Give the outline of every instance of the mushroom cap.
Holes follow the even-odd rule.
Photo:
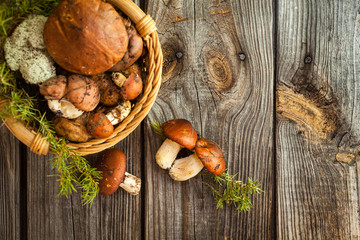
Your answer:
[[[110,69],[107,71],[121,71],[129,67],[133,64],[139,59],[143,52],[143,41],[141,37],[138,33],[136,29],[132,26],[130,21],[128,19],[124,19],[125,26],[128,32],[129,40],[128,48],[123,58]]]
[[[134,72],[130,74],[130,75],[126,80],[122,86],[120,90],[120,93],[124,101],[128,100],[132,100],[139,96],[141,94],[143,87],[143,83],[141,77],[136,73]]]
[[[196,154],[203,163],[206,168],[213,174],[218,176],[222,174],[225,170],[225,159],[223,153],[221,149],[216,143],[204,138],[200,138],[196,143],[195,152]]]
[[[101,155],[99,155],[98,159],[95,165],[98,171],[102,171],[102,179],[99,180],[99,193],[102,195],[110,195],[114,193],[117,189],[124,178],[126,169],[126,156],[124,152],[118,149],[112,148],[113,149],[108,149],[104,151]]]
[[[46,22],[44,32],[44,40],[46,48],[50,55],[60,66],[69,71],[80,74],[89,75],[97,74],[105,71],[109,69],[115,64],[122,59],[127,49],[129,40],[127,32],[121,17],[111,4],[98,0],[63,0],[55,9]]]
[[[57,75],[57,76],[51,78],[40,84],[40,88],[39,90],[42,95],[47,99],[61,99],[65,94],[66,93],[67,81],[66,77],[61,75]]]
[[[87,129],[91,136],[95,138],[105,138],[110,136],[113,132],[114,128],[112,124],[109,119],[108,119],[104,113],[96,113],[90,117],[87,123]]]
[[[100,94],[99,89],[95,81],[91,79],[81,75],[71,75],[68,80],[67,92],[65,96],[74,106],[81,110],[86,111],[93,111],[98,104],[100,100]]]
[[[183,119],[173,119],[163,123],[162,128],[166,136],[173,141],[174,141],[186,148],[190,149],[190,150],[194,149],[196,144],[197,138],[197,134],[191,123],[187,120]]]

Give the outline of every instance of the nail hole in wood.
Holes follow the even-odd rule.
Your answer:
[[[181,59],[183,57],[183,53],[181,52],[176,52],[176,54],[175,54],[177,59]]]
[[[308,57],[305,57],[304,62],[305,64],[309,64],[313,61],[312,60],[311,56],[306,56]]]
[[[241,61],[245,61],[246,57],[245,53],[242,53],[242,52],[238,54],[239,58]]]

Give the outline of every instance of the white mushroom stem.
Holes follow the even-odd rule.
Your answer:
[[[112,75],[112,79],[116,85],[120,88],[121,88],[127,79],[122,73],[118,72],[113,72]]]
[[[171,140],[167,138],[162,144],[158,150],[155,157],[157,163],[162,169],[166,169],[170,168],[176,158],[176,157],[182,148],[182,146],[174,141]]]
[[[108,113],[107,112],[106,116],[112,124],[113,125],[119,124],[121,122],[130,114],[131,110],[131,102],[129,101],[124,101],[124,102],[120,104],[114,108]]]
[[[195,176],[201,171],[204,166],[203,164],[196,154],[196,153],[193,154],[187,157],[175,160],[174,163],[169,172],[171,178],[177,181],[185,181]]]
[[[62,100],[48,100],[48,105],[49,109],[58,115],[58,116],[63,117],[69,119],[74,119],[80,116],[85,112],[77,108],[70,102],[66,100],[60,99]]]
[[[141,187],[141,179],[127,172],[125,172],[125,176],[123,180],[120,184],[121,189],[122,188],[130,194],[133,195],[138,195],[140,191]]]

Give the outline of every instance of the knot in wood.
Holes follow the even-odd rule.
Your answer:
[[[209,46],[204,49],[204,60],[207,72],[210,78],[207,79],[208,83],[212,85],[214,89],[220,93],[223,93],[229,90],[232,85],[232,73],[231,69],[230,64],[225,54],[220,49],[216,50]]]
[[[211,58],[209,61],[209,69],[211,76],[217,80],[222,82],[226,80],[228,75],[229,70],[227,66],[225,65],[221,59],[214,57],[216,58]]]

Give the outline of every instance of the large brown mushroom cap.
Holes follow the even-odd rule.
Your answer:
[[[126,156],[123,151],[114,148],[112,149],[108,149],[103,152],[99,157],[96,163],[97,170],[102,172],[102,178],[99,182],[99,193],[102,195],[110,195],[114,193],[117,189],[124,178],[126,169]]]
[[[194,149],[196,144],[197,138],[197,134],[195,130],[190,122],[184,119],[173,119],[163,123],[162,127],[165,135],[171,140],[176,142],[186,148],[190,149],[190,150]]]
[[[196,143],[195,151],[197,155],[204,165],[209,171],[215,175],[219,176],[220,175],[225,171],[225,159],[223,153],[221,149],[216,143],[204,138],[200,138]]]
[[[106,71],[123,58],[128,46],[128,35],[121,17],[109,3],[105,3],[100,0],[64,0],[57,7],[47,20],[44,31],[44,40],[47,50],[51,56],[60,66],[69,71],[80,74],[87,75],[94,75]]]

